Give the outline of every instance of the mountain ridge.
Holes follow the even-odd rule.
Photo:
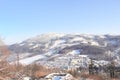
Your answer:
[[[15,54],[19,53],[21,57],[22,54],[21,60],[29,57],[33,57],[37,55],[41,55],[43,57],[38,59],[37,61],[42,60],[50,60],[54,58],[55,59],[59,58],[59,56],[64,56],[69,54],[70,53],[75,51],[76,50],[81,50],[80,54],[77,55],[87,55],[92,58],[94,58],[100,60],[108,60],[110,56],[112,60],[113,59],[116,59],[114,58],[119,57],[120,51],[120,36],[118,35],[101,35],[83,34],[65,34],[51,33],[47,33],[49,34],[45,34],[39,35],[35,37],[30,38],[20,43],[11,45],[9,47],[11,51]],[[73,57],[74,56],[77,54],[72,53]],[[111,53],[112,55],[112,56],[110,55]],[[46,59],[47,58],[49,59]],[[34,63],[34,60],[33,61]]]

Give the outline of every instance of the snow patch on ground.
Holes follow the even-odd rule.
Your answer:
[[[26,58],[24,57],[31,56],[29,55],[34,53],[19,53],[19,58],[21,59],[22,58]],[[17,54],[16,55],[17,57]]]
[[[92,46],[93,45],[99,46],[98,42],[93,41],[90,42]]]
[[[23,59],[19,61],[22,65],[23,64],[27,65],[32,63],[37,60],[41,59],[45,59],[46,57],[42,55],[37,55],[35,56],[24,59]]]
[[[27,44],[30,46],[35,45],[33,43],[29,43],[31,44]]]
[[[33,49],[39,47],[39,44],[36,44],[36,45],[31,48]]]
[[[86,41],[84,38],[80,37],[75,37],[77,38],[73,38],[71,41],[71,42],[78,41]]]
[[[94,38],[95,35],[89,34],[82,34],[83,37],[92,38]]]
[[[75,55],[79,55],[80,54],[82,50],[74,50],[70,52],[67,54]]]
[[[103,35],[99,35],[99,38],[104,38],[102,39],[107,38]]]
[[[58,40],[54,42],[53,46],[50,47],[53,48],[57,46],[66,42],[65,40]]]
[[[52,53],[56,53],[54,52],[56,51],[52,50],[44,54],[47,56],[50,56],[54,54]]]
[[[26,45],[23,43],[18,44],[21,46]]]
[[[105,64],[109,64],[109,62],[104,60],[99,60],[101,61],[94,61],[96,66],[97,64],[98,66],[98,64],[102,66],[107,65]]]

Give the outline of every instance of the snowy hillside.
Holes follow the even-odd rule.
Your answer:
[[[51,64],[59,59],[59,57],[63,57],[67,60],[67,64],[73,56],[74,58],[77,55],[85,55],[90,56],[87,58],[93,58],[99,61],[102,60],[109,61],[111,59],[118,59],[115,61],[119,61],[120,53],[120,36],[106,35],[97,35],[79,34],[63,34],[53,33],[50,33],[46,34],[42,34],[38,36],[28,39],[18,44],[14,44],[10,46],[9,47],[13,53],[10,57],[9,59],[13,59],[14,60],[16,59],[14,55],[14,58],[13,55],[18,54],[20,55],[20,62],[24,64],[29,64],[34,62],[43,63],[45,62],[43,61],[49,61],[50,65]],[[61,63],[62,65],[62,60]]]

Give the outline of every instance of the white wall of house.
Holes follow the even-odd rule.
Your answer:
[[[31,80],[31,78],[29,77],[24,77],[23,80]]]

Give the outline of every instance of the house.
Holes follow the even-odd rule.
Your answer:
[[[23,77],[23,80],[32,80],[32,78],[30,77]]]
[[[73,78],[73,76],[67,73],[53,73],[49,74],[47,77],[46,75],[46,79],[51,80],[72,80]]]

